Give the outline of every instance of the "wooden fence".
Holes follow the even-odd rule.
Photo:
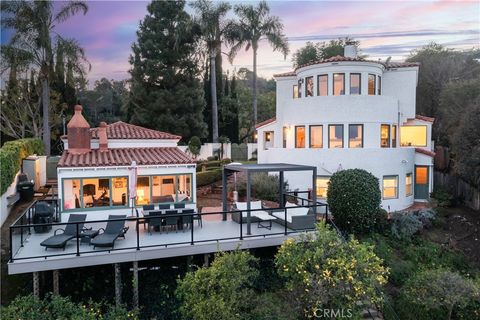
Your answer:
[[[480,210],[480,190],[471,185],[463,180],[457,176],[451,174],[435,171],[434,174],[434,187],[441,187],[447,190],[457,199],[461,199],[464,204],[470,208],[474,210]]]

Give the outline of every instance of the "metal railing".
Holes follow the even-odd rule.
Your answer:
[[[32,223],[32,212],[27,210],[25,218],[20,219],[10,226],[10,262],[21,260],[57,257],[62,256],[79,256],[84,254],[128,250],[140,250],[146,248],[175,246],[180,245],[192,245],[200,243],[250,239],[251,238],[263,238],[275,236],[285,236],[315,230],[315,222],[309,228],[293,229],[289,227],[288,218],[288,210],[301,207],[316,209],[317,205],[313,204],[286,208],[266,208],[246,210],[242,211],[238,210],[223,211],[204,213],[189,213],[165,214],[139,217],[133,216],[120,219],[108,219],[79,222]],[[24,246],[33,228],[44,228],[50,230],[64,228],[69,225],[75,225],[77,236],[72,239],[75,243],[76,249],[68,252],[55,252],[51,250],[39,255],[32,255],[16,257],[20,248]],[[135,225],[135,240],[127,247],[100,249],[91,249],[90,245],[86,250],[82,245],[82,231],[83,227],[98,228],[100,224],[105,228],[105,224],[114,221],[124,221],[127,226]],[[212,223],[201,218],[217,214],[221,218],[224,214],[230,214],[233,222],[233,215],[239,215],[239,221],[243,223],[238,223],[238,233],[228,237],[221,237],[215,236],[204,238],[208,232],[201,232],[198,227],[194,226],[196,220],[200,219],[204,224]],[[145,235],[141,237],[142,232],[138,225],[147,224],[153,219],[166,219],[168,218],[177,218],[178,226],[182,226],[181,235],[189,229],[190,233],[188,237],[178,236],[184,241],[165,241],[162,237],[150,238],[144,230]],[[254,222],[255,212],[266,211],[271,215],[275,212],[283,212],[283,219],[272,220],[272,226],[278,225],[267,230],[263,229],[252,234],[247,234],[244,229],[245,219],[253,226],[259,221]],[[184,221],[188,221],[191,227],[183,230]],[[43,250],[39,243],[29,243],[28,245],[37,246]],[[126,237],[130,238],[132,233],[127,232]],[[200,233],[204,235],[201,239],[197,237]],[[278,224],[282,229],[279,233]],[[47,235],[54,235],[51,231]],[[226,221],[217,221],[221,223]]]

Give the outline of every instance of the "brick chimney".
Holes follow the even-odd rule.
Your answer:
[[[104,151],[108,150],[107,128],[107,126],[106,122],[101,122],[98,131],[99,143],[99,147],[100,151]]]
[[[82,109],[83,109],[81,105],[76,105],[74,108],[74,114],[73,116],[67,125],[68,133],[67,132],[68,148],[68,152],[75,154],[80,154],[89,152],[91,149],[91,142],[90,125],[85,119],[82,114]]]

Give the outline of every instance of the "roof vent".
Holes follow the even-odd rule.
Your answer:
[[[83,109],[81,105],[76,105],[74,108],[75,111],[73,116],[67,125],[68,133],[67,132],[68,148],[68,152],[76,154],[86,153],[91,150],[90,139],[91,141],[90,130],[90,125],[85,119],[82,114],[82,109]]]
[[[354,45],[345,45],[344,50],[344,57],[353,58],[357,58],[357,47]]]

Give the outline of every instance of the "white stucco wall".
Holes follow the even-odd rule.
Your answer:
[[[6,192],[0,196],[0,226],[3,225],[3,224],[9,215],[12,207],[8,207],[8,203],[7,198],[12,195],[13,195],[17,192],[16,189],[19,171],[15,176],[13,181],[11,185],[8,187]]]

